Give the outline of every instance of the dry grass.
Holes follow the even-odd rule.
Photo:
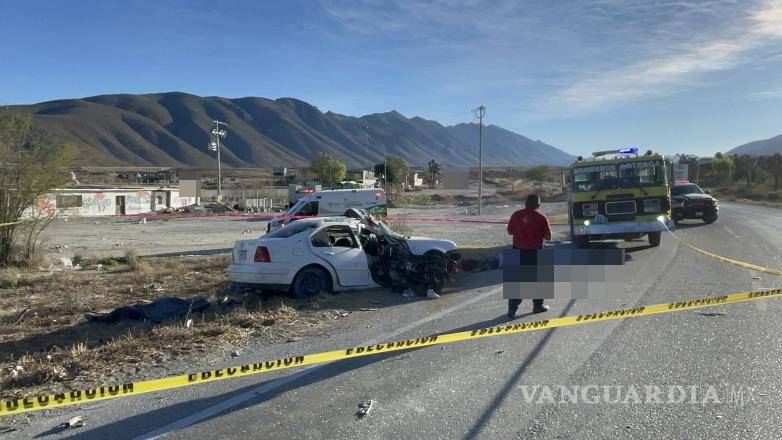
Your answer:
[[[127,254],[114,269],[93,269],[47,273],[24,273],[20,276],[10,272],[0,272],[4,287],[0,288],[0,398],[46,392],[52,392],[116,381],[176,359],[202,360],[205,352],[242,343],[252,336],[276,341],[319,328],[326,322],[321,315],[324,307],[348,300],[337,295],[307,301],[277,296],[260,296],[256,293],[233,293],[229,291],[225,269],[231,258],[225,255],[187,258],[141,258]],[[227,296],[237,303],[231,308],[212,306],[206,312],[189,315],[193,322],[189,327],[183,318],[159,324],[135,321],[108,323],[89,322],[83,317],[86,312],[105,311],[146,300],[153,300],[163,296],[193,297],[202,295],[216,304]]]

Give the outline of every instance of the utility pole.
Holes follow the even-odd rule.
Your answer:
[[[368,126],[364,126],[365,136],[365,154],[364,159],[365,157],[364,164],[364,170],[368,169],[368,147],[369,137],[367,129],[368,131]],[[363,170],[362,172],[362,181],[363,179]]]
[[[387,176],[388,178],[387,171],[387,159],[388,158],[384,159],[384,171],[383,178],[384,192],[387,193]]]
[[[211,131],[212,136],[212,140],[210,144],[210,149],[217,152],[218,174],[218,180],[217,184],[218,188],[218,195],[217,193],[218,202],[222,202],[221,181],[222,183],[221,172],[221,151],[220,138],[224,138],[227,134],[226,131],[220,129],[221,124],[222,125],[227,127],[230,124],[216,120],[214,120],[215,127]]]
[[[481,213],[482,203],[482,177],[483,173],[482,166],[482,131],[483,125],[482,120],[485,115],[486,107],[482,105],[472,110],[475,116],[475,117],[479,119],[479,137],[478,158],[479,166],[478,199],[478,215],[482,214]]]

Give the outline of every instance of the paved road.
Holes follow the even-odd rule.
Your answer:
[[[14,435],[31,437],[49,432],[46,438],[178,438],[475,438],[782,438],[782,377],[779,372],[782,349],[780,342],[782,300],[773,299],[725,306],[499,337],[339,362],[296,372],[288,371],[218,383],[35,414]],[[645,248],[646,241],[620,244],[629,250],[627,292],[620,300],[602,299],[552,302],[551,317],[742,291],[753,288],[782,286],[779,276],[761,275],[700,256],[666,233],[660,248]],[[504,322],[505,303],[500,296],[498,273],[488,272],[470,278],[471,288],[443,296],[439,301],[421,301],[383,310],[352,330],[342,334],[251,350],[246,356],[225,364],[356,345],[374,339],[391,339],[486,326]],[[782,210],[725,203],[719,221],[713,225],[683,224],[675,235],[712,252],[780,269]],[[646,401],[645,385],[668,393],[671,386],[683,389],[687,397],[683,403],[633,403],[631,388]],[[49,429],[74,414],[84,415],[89,425],[76,431],[56,434]],[[354,417],[357,403],[369,399],[378,401],[370,415],[360,421]],[[560,386],[567,390],[588,390],[585,398],[563,395]]]

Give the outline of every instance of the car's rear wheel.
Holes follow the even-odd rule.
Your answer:
[[[648,238],[650,246],[655,247],[659,246],[661,242],[661,240],[662,232],[658,231],[659,232],[652,232],[648,233]]]
[[[295,297],[300,298],[306,298],[316,296],[322,292],[326,292],[330,289],[329,275],[323,269],[315,267],[307,267],[300,271],[295,278],[292,287],[292,292]]]

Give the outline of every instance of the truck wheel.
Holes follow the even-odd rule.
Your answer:
[[[321,292],[325,292],[329,290],[329,275],[322,269],[315,267],[307,267],[299,272],[296,276],[292,285],[292,292],[295,297],[301,299],[319,295]]]
[[[589,236],[573,236],[573,240],[572,240],[574,244],[577,248],[584,248],[588,247],[589,243]]]
[[[652,247],[656,247],[660,245],[661,241],[662,232],[658,231],[659,232],[652,232],[648,233],[648,237],[649,243]]]

